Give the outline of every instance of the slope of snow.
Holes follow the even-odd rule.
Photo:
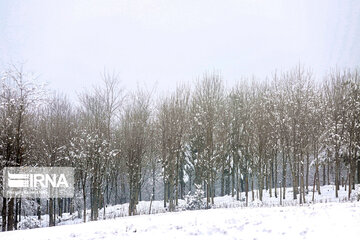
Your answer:
[[[311,204],[303,206],[291,207],[234,208],[230,209],[215,209],[195,211],[187,211],[172,213],[127,217],[80,224],[0,233],[0,239],[12,240],[29,239],[57,239],[61,240],[70,239],[192,239],[356,239],[360,234],[360,202],[348,203],[327,203]]]
[[[321,196],[315,191],[315,203],[343,202],[348,201],[348,193],[344,187],[340,187],[339,194],[339,198],[335,198],[335,185],[327,185],[325,186],[321,186]],[[252,201],[251,192],[249,192],[249,200],[248,207],[271,207],[280,206],[279,189],[277,198],[274,197],[274,188],[272,191],[272,197],[270,197],[269,192],[264,190],[262,202],[257,199],[258,192],[254,190],[255,201]],[[241,201],[237,201],[235,195],[234,197],[230,196],[216,197],[214,199],[214,204],[211,208],[246,208],[245,197],[245,193],[241,193],[240,197]],[[105,209],[105,219],[103,209],[99,210],[99,220],[107,219],[111,219],[128,216],[128,203],[124,204],[109,206]],[[20,222],[19,229],[24,229],[40,227],[48,227],[48,215],[42,215],[41,220],[37,220],[37,216],[32,216],[22,217],[22,221]],[[56,225],[65,225],[82,223],[83,219],[78,217],[77,211],[74,214],[64,213],[62,217],[58,217]],[[299,199],[293,200],[292,187],[286,189],[286,199],[282,201],[282,206],[297,206],[299,203]],[[152,201],[151,214],[166,213],[167,209],[164,206],[163,201]],[[150,202],[148,201],[140,201],[137,207],[138,214],[141,215],[149,214]],[[306,196],[306,203],[312,203],[312,187],[310,187],[309,192]],[[186,201],[179,199],[179,205],[177,210],[181,211],[185,209]],[[358,184],[352,194],[352,198],[349,200],[355,200],[358,191],[359,193],[360,185]],[[90,220],[90,209],[87,212],[87,219]]]

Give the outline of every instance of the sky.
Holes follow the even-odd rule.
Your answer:
[[[23,64],[26,70],[34,72],[40,82],[48,82],[50,88],[67,94],[74,99],[76,94],[101,82],[101,74],[104,70],[118,74],[122,87],[131,91],[141,87],[152,89],[156,88],[158,92],[168,92],[176,88],[179,83],[192,83],[205,72],[214,71],[220,72],[227,86],[232,86],[243,77],[250,77],[255,74],[260,80],[276,71],[286,70],[300,63],[312,69],[316,78],[321,78],[330,68],[358,67],[360,62],[360,1],[353,0],[232,0],[64,0],[0,0],[0,69],[4,69],[10,64]]]

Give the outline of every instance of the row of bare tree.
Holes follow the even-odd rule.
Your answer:
[[[144,188],[151,186],[151,198],[155,200],[155,194],[161,191],[165,206],[170,212],[175,210],[179,199],[194,188],[195,183],[204,187],[208,208],[213,204],[215,195],[230,194],[240,200],[240,193],[244,191],[247,204],[251,192],[253,201],[256,190],[261,201],[265,189],[271,195],[285,199],[285,187],[293,186],[293,199],[299,199],[300,204],[305,202],[312,185],[313,197],[315,189],[320,193],[321,175],[323,184],[330,184],[334,180],[337,198],[340,184],[345,179],[348,185],[349,199],[356,182],[360,180],[360,78],[358,70],[332,71],[321,81],[315,79],[310,70],[300,66],[283,73],[276,73],[262,82],[245,78],[230,89],[225,89],[221,76],[216,73],[209,73],[198,79],[193,89],[188,86],[180,85],[174,92],[155,100],[148,91],[139,91],[129,94],[122,89],[116,75],[103,73],[103,84],[79,95],[79,101],[75,104],[70,103],[64,95],[47,93],[42,86],[36,84],[33,76],[14,66],[2,73],[0,91],[0,169],[7,166],[70,166],[75,168],[75,197],[71,199],[38,199],[2,198],[2,231],[17,229],[22,213],[22,204],[33,202],[34,210],[40,219],[42,212],[49,215],[49,225],[54,227],[58,215],[64,212],[76,213],[87,221],[87,209],[90,209],[90,220],[98,220],[100,208],[105,211],[107,205],[129,202],[129,215],[137,214],[136,204],[143,198]]]

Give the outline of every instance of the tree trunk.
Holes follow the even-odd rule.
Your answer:
[[[209,209],[210,197],[210,179],[209,174],[208,172],[206,187],[206,191],[207,205],[206,203],[207,209]]]
[[[57,201],[53,200],[53,210],[54,208],[53,213],[53,220],[54,218],[53,224],[55,227],[56,223],[56,202]]]
[[[55,225],[54,221],[55,223],[54,214],[54,209],[53,198],[49,198],[49,205],[48,203],[49,211],[49,227],[50,227]]]
[[[82,185],[83,201],[83,220],[85,224],[86,221],[86,185],[84,182]]]
[[[324,162],[322,169],[323,169],[323,186],[326,185],[326,166]]]
[[[238,170],[239,172],[238,168],[239,169],[237,166],[236,173],[236,199],[239,200],[240,200],[240,182],[239,174]]]
[[[282,157],[283,161],[282,166],[283,169],[282,174],[282,184],[283,190],[282,197],[285,201],[286,193],[286,166],[287,168],[286,163],[285,151],[283,148]]]
[[[180,181],[180,199],[184,199],[185,195],[185,189],[184,172],[184,161],[185,160],[181,159],[180,164],[180,171],[179,175]]]
[[[118,197],[119,199],[118,192],[118,174],[115,175],[114,183],[115,187],[114,185],[115,190],[114,203],[114,205],[117,205],[118,203]]]
[[[14,227],[14,198],[10,198],[10,199],[8,203],[8,210],[7,227],[7,231],[12,231]]]
[[[231,170],[232,172],[231,173],[232,181],[232,185],[231,194],[233,198],[235,194],[234,190],[235,188],[235,174],[234,165]]]
[[[275,175],[275,179],[274,184],[275,190],[274,195],[275,193],[275,198],[278,198],[279,195],[278,194],[279,188],[281,188],[280,183],[278,180],[277,171],[276,169]],[[277,168],[277,163],[276,166]]]
[[[18,228],[18,224],[21,220],[21,198],[17,198],[14,200],[16,201],[15,204],[16,204],[15,207],[15,214],[14,229],[17,230]]]
[[[315,188],[316,180],[318,173],[318,166],[316,166],[316,170],[314,176],[313,187],[312,202],[314,203]]]
[[[358,160],[357,163],[357,183],[360,184],[360,160]]]
[[[248,173],[246,173],[245,178],[245,188],[246,202],[246,206],[248,206],[248,199],[249,185],[248,177]]]
[[[224,175],[225,171],[224,167],[224,163],[223,161],[221,176],[221,190],[220,195],[222,196],[226,195],[224,194],[225,192],[225,177]]]
[[[179,160],[179,155],[178,153],[176,159],[176,163],[175,180],[175,205],[178,206],[179,190],[179,171],[180,163],[179,165],[180,158]],[[175,206],[174,209],[172,210],[175,210]]]
[[[231,183],[230,177],[231,177],[229,173],[230,172],[227,172],[227,176],[225,180],[225,195],[230,195],[230,181]]]
[[[350,200],[352,187],[351,184],[352,186],[351,181],[352,178],[351,173],[351,163],[350,166],[348,173],[348,182],[349,186],[348,189],[349,187],[348,192],[348,200]]]
[[[316,175],[317,179],[316,177],[317,181],[316,179],[317,185],[317,189],[319,196],[321,194],[320,187],[320,179],[319,168],[319,164],[316,164],[316,170],[317,174]]]
[[[252,200],[253,202],[255,198],[254,197],[254,178],[253,173],[251,177],[251,181],[252,195]]]
[[[309,159],[309,153],[307,153],[306,160],[306,193],[308,193],[309,189],[309,170],[310,166]]]
[[[164,178],[164,208],[166,208],[167,198],[168,193],[167,190],[168,185],[166,180]]]
[[[41,220],[41,199],[39,198],[37,198],[37,206],[38,204],[37,209],[37,214],[38,220]]]
[[[338,198],[338,194],[340,183],[339,175],[340,173],[340,163],[338,157],[338,153],[336,150],[335,157],[335,197]]]
[[[169,201],[169,211],[171,212],[175,210],[174,195],[174,184],[173,180],[171,180],[170,179],[169,186],[169,190],[170,194]],[[171,179],[174,177],[172,176],[170,176]]]
[[[330,185],[330,163],[328,159],[327,163],[328,161],[327,167],[328,165],[327,170],[327,185]]]
[[[152,195],[151,200],[155,200],[155,195],[156,179],[156,174],[155,169],[156,171],[155,167],[153,167],[152,176]]]
[[[17,230],[18,220],[18,210],[19,212],[18,205],[18,200],[19,199],[15,198],[15,206],[14,221],[14,230]]]
[[[300,172],[301,170],[300,177],[300,185],[302,186],[300,186],[302,194],[299,196],[303,198],[302,201],[304,203],[306,203],[305,192],[305,188],[304,173],[304,165],[302,162],[301,165]]]
[[[274,182],[273,174],[274,176],[273,170],[274,172],[273,165],[273,159],[270,163],[270,167],[269,178],[269,194],[271,198],[272,196],[272,188],[274,184],[274,183],[273,180]]]
[[[6,231],[7,221],[6,222],[7,218],[7,198],[3,197],[2,213],[2,230],[3,232]]]
[[[215,189],[215,179],[216,175],[215,177],[216,172],[212,171],[212,174],[211,179],[212,177],[211,183],[211,187],[212,191],[210,192],[212,192],[211,197],[211,201],[212,205],[214,205]]]

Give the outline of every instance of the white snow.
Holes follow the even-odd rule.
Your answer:
[[[0,233],[0,238],[8,240],[33,239],[119,239],[328,239],[356,239],[360,234],[360,202],[348,203],[322,203],[311,205],[292,207],[235,208],[230,209],[215,209],[195,211],[188,211],[162,214],[127,217],[81,224]]]
[[[307,196],[307,203],[299,206],[298,200],[292,200],[292,188],[287,189],[286,199],[282,202],[283,206],[279,205],[279,198],[270,197],[268,192],[264,193],[264,198],[262,202],[257,199],[251,202],[251,192],[249,192],[249,204],[247,208],[244,201],[238,201],[231,196],[215,197],[214,209],[194,211],[184,211],[185,201],[179,200],[179,212],[167,213],[162,201],[154,201],[152,205],[152,212],[157,214],[148,215],[150,202],[143,201],[138,204],[137,208],[140,215],[132,217],[127,217],[128,204],[111,206],[106,209],[106,220],[84,223],[76,217],[77,213],[72,215],[64,214],[59,225],[65,225],[60,226],[0,233],[0,239],[95,239],[142,239],[146,238],[155,239],[316,239],[335,239],[360,236],[360,202],[356,202],[356,195],[359,190],[360,185],[357,185],[349,202],[347,198],[347,191],[342,187],[339,192],[339,198],[335,198],[334,186],[321,186],[321,195],[315,194],[315,204],[311,203],[312,191]],[[46,226],[48,217],[44,215],[40,226]],[[35,222],[36,216],[29,216],[27,222]],[[99,213],[99,218],[103,220],[103,209]],[[241,198],[245,197],[243,192]]]

